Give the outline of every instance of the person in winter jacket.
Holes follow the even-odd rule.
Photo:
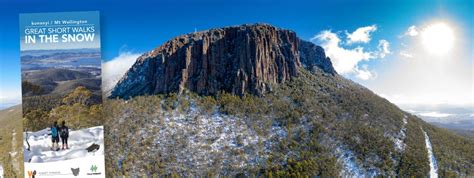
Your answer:
[[[62,123],[60,129],[60,135],[62,142],[62,150],[64,150],[66,146],[66,150],[67,149],[69,149],[68,145],[69,129],[66,125],[65,121],[62,121]]]
[[[51,150],[58,150],[59,148],[59,128],[57,124],[57,121],[54,121],[54,122],[50,129],[51,134],[52,138],[52,145]],[[56,147],[55,149],[55,145],[56,143]]]

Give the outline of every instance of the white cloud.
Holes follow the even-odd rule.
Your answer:
[[[15,89],[10,90],[5,88],[0,88],[0,109],[1,109],[13,106],[19,104],[21,104],[21,90]]]
[[[369,65],[362,65],[361,69],[358,67],[355,68],[355,73],[356,77],[363,80],[367,80],[376,78],[376,73],[371,71],[369,71],[368,66]]]
[[[128,52],[121,52],[118,56],[111,60],[102,64],[102,68],[103,92],[107,94],[111,91],[116,84],[124,75],[128,70],[135,62],[136,60],[140,55],[140,54]]]
[[[333,65],[336,70],[339,74],[352,74],[359,79],[364,80],[372,79],[376,77],[375,73],[369,70],[367,65],[359,66],[360,63],[366,61],[377,58],[378,56],[382,57],[381,53],[385,58],[385,54],[390,52],[389,49],[389,45],[388,41],[384,40],[381,43],[381,51],[365,51],[363,47],[359,46],[352,48],[345,48],[341,46],[341,40],[338,35],[339,34],[334,33],[329,30],[325,30],[314,36],[310,41],[316,42],[324,48],[326,55],[330,58]]]
[[[357,29],[353,32],[351,33],[347,33],[346,31],[347,39],[347,44],[358,43],[356,42],[364,43],[368,43],[371,39],[371,33],[377,30],[377,29],[376,25],[370,25],[372,26],[361,27]]]
[[[399,52],[399,55],[405,58],[413,58],[414,57],[413,54],[407,52],[402,50],[402,51]]]
[[[379,56],[382,58],[384,58],[386,55],[391,53],[390,49],[389,48],[390,45],[388,41],[381,39],[383,40],[379,40],[378,48],[379,52]]]
[[[411,26],[410,26],[404,34],[404,36],[409,36],[413,37],[418,35],[419,33],[419,31],[415,25]]]
[[[442,113],[435,111],[431,112],[419,113],[419,115],[427,117],[432,117],[441,118],[450,116],[453,114],[446,113]]]

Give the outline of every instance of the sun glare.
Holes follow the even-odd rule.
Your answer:
[[[443,55],[450,51],[453,46],[454,39],[454,35],[452,30],[449,26],[444,23],[436,23],[430,25],[423,29],[421,33],[422,43],[425,49],[431,54],[439,55]]]

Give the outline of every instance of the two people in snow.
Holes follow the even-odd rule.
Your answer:
[[[61,137],[62,145],[62,150],[67,149],[69,149],[68,145],[69,129],[66,125],[65,121],[62,121],[61,126],[58,125],[57,121],[54,121],[54,122],[50,129],[52,138],[52,146],[51,150],[60,150],[59,141]],[[56,144],[56,149],[55,147]]]

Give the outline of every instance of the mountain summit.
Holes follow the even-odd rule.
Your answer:
[[[199,94],[210,95],[223,91],[238,95],[246,93],[262,95],[271,90],[274,85],[290,80],[299,74],[298,68],[302,66],[312,71],[320,71],[332,75],[336,74],[329,58],[327,58],[322,48],[298,38],[295,32],[277,28],[267,24],[253,24],[213,29],[179,36],[165,43],[161,46],[139,57],[135,63],[118,83],[111,93],[111,97],[129,98],[138,95],[180,92],[186,89]]]
[[[433,126],[415,116],[401,110],[395,105],[364,87],[337,74],[322,48],[310,42],[303,41],[292,31],[281,29],[265,24],[255,24],[220,28],[180,36],[141,56],[118,83],[104,105],[104,110],[111,111],[105,114],[105,125],[109,131],[106,135],[108,174],[113,175],[137,176],[145,175],[170,176],[281,177],[421,177],[433,176],[450,177],[456,176],[467,177],[474,175],[474,141]]]

